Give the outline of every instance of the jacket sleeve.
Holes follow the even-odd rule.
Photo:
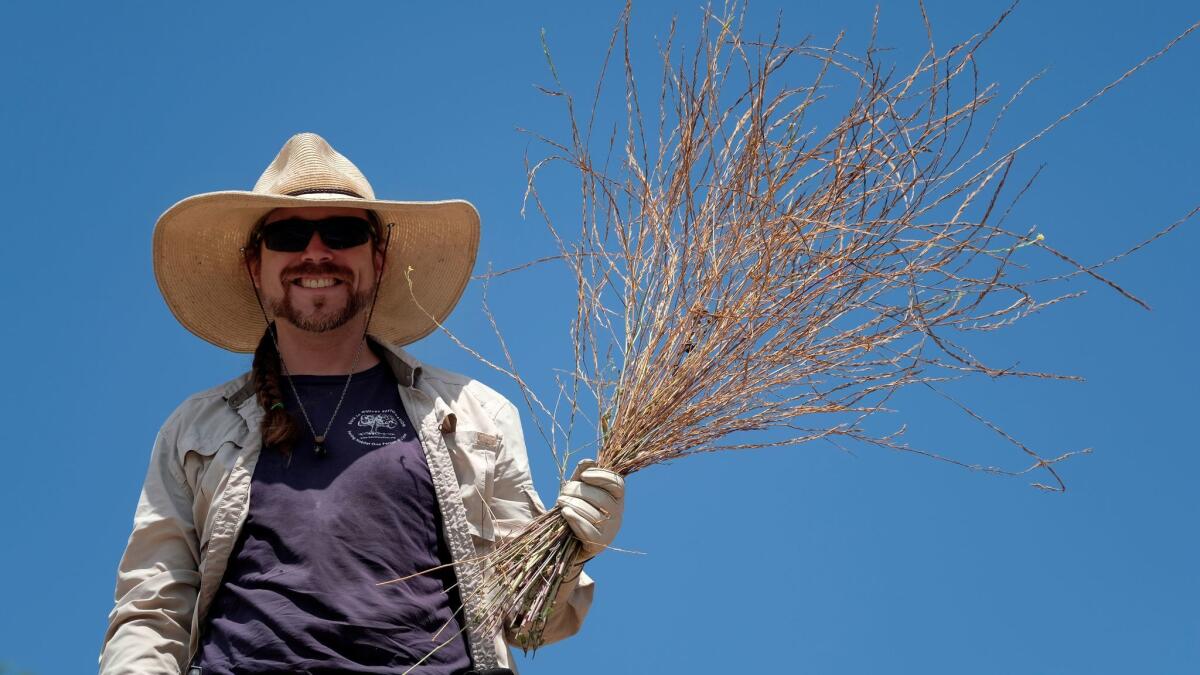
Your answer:
[[[193,520],[193,500],[191,490],[183,476],[175,449],[175,440],[169,420],[156,439],[134,519],[133,530],[118,568],[114,607],[110,613],[100,660],[100,675],[133,674],[144,675],[179,674],[186,665],[192,617],[199,586],[199,543]]]
[[[501,539],[508,535],[517,533],[536,517],[547,512],[533,485],[518,410],[508,401],[495,420],[502,434],[503,442],[496,464],[493,509],[497,516],[497,536]],[[594,591],[594,581],[577,566],[560,586],[552,613],[543,632],[543,645],[564,639],[578,632],[591,605]],[[511,646],[524,647],[507,626],[504,638]]]

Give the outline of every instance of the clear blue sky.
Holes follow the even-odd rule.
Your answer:
[[[320,132],[364,170],[380,196],[398,199],[469,198],[483,215],[479,269],[510,266],[552,252],[540,222],[519,217],[527,139],[516,126],[559,134],[562,108],[531,85],[549,83],[538,34],[545,27],[565,83],[584,98],[593,84],[619,3],[236,3],[9,3],[0,20],[0,181],[6,203],[9,294],[2,340],[5,363],[0,640],[0,671],[71,675],[92,671],[154,433],[179,400],[247,369],[248,358],[222,352],[191,336],[173,320],[156,290],[149,259],[152,223],[172,203],[195,192],[249,188],[289,134],[304,130]],[[984,344],[995,360],[1085,376],[1087,382],[975,382],[956,391],[1047,456],[1089,446],[1096,452],[1061,465],[1069,492],[1047,495],[1018,480],[981,475],[907,454],[860,447],[851,455],[823,445],[697,458],[640,473],[630,481],[627,514],[617,545],[646,555],[605,554],[589,566],[600,585],[583,633],[520,662],[524,673],[1200,673],[1200,542],[1196,418],[1200,372],[1196,355],[1198,222],[1110,269],[1113,278],[1151,303],[1148,313],[1094,283],[1079,283],[1088,293]],[[1025,178],[1045,162],[1043,175],[1013,216],[1085,262],[1100,261],[1200,205],[1200,38],[1196,36],[1023,154],[1016,169]],[[1043,67],[1051,68],[1008,119],[1004,140],[1028,136],[1200,18],[1193,2],[1063,2],[1022,5],[979,56],[980,73],[1008,93]],[[545,386],[551,368],[567,365],[566,308],[535,274],[494,282],[489,297],[523,372]],[[1014,450],[938,399],[911,397],[895,421],[910,424],[909,441],[962,458],[1021,467]],[[858,0],[783,4],[785,36],[827,43],[844,27],[850,49],[864,45],[873,4]],[[912,64],[924,42],[915,2],[887,2],[882,9],[880,41],[899,64]],[[1004,2],[928,2],[940,46],[985,28]],[[635,8],[635,58],[649,65],[672,12],[694,26],[697,2],[647,2]],[[518,390],[438,335],[413,346],[419,358],[478,376],[514,398]],[[499,355],[472,286],[449,325],[488,355]],[[549,451],[529,438],[538,490],[550,501],[556,488]],[[750,8],[751,32],[769,32],[781,3],[758,1]],[[566,190],[551,205],[568,213],[576,194]]]

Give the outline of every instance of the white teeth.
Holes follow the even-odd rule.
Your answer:
[[[303,278],[299,280],[299,284],[303,287],[308,288],[323,288],[331,286],[335,284],[335,280],[330,278]]]

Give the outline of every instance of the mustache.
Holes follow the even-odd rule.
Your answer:
[[[347,268],[331,262],[316,262],[307,261],[284,268],[281,273],[281,278],[285,281],[290,281],[296,278],[306,276],[326,276],[347,282],[353,279],[353,273]]]

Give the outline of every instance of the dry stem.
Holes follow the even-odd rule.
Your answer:
[[[907,74],[881,62],[873,40],[861,56],[842,51],[840,35],[831,47],[782,43],[779,26],[769,40],[743,38],[744,10],[732,4],[719,13],[706,9],[695,51],[687,57],[674,51],[675,25],[662,48],[662,83],[649,128],[629,52],[629,6],[617,24],[609,51],[623,49],[624,127],[614,126],[600,162],[592,156],[604,75],[583,125],[546,52],[556,87],[544,91],[565,101],[570,123],[569,141],[531,134],[551,150],[549,156],[529,164],[527,200],[544,218],[576,283],[578,303],[572,329],[575,362],[553,413],[535,397],[527,399],[553,418],[541,431],[570,446],[578,420],[594,420],[599,465],[624,474],[695,453],[845,439],[917,453],[1004,476],[1043,470],[1050,480],[1034,486],[1055,492],[1066,489],[1055,465],[1076,452],[1045,458],[958,401],[963,411],[1017,447],[1032,463],[1019,471],[972,464],[911,448],[864,425],[899,390],[918,383],[948,397],[936,383],[965,376],[1062,378],[1066,376],[990,364],[972,353],[962,336],[998,330],[1080,292],[1046,295],[1051,284],[1084,274],[1145,305],[1098,272],[1108,262],[1087,266],[1050,246],[1041,234],[1006,226],[1013,205],[1030,185],[1009,186],[1016,153],[1095,100],[1093,96],[1009,152],[987,159],[997,124],[1020,93],[1001,104],[985,132],[975,120],[996,97],[995,87],[980,84],[974,55],[1009,12],[986,31],[940,52],[929,29],[928,50]],[[515,627],[524,645],[537,647],[557,589],[578,545],[554,509],[490,555],[484,621],[490,628]],[[574,236],[564,235],[536,188],[546,167],[564,165],[579,175],[582,200]],[[1040,277],[1025,270],[1038,261],[1067,263],[1068,273]],[[1099,92],[1100,96],[1191,32],[1194,27]],[[819,112],[842,105],[831,124]],[[788,83],[804,72],[811,73],[803,87]]]

